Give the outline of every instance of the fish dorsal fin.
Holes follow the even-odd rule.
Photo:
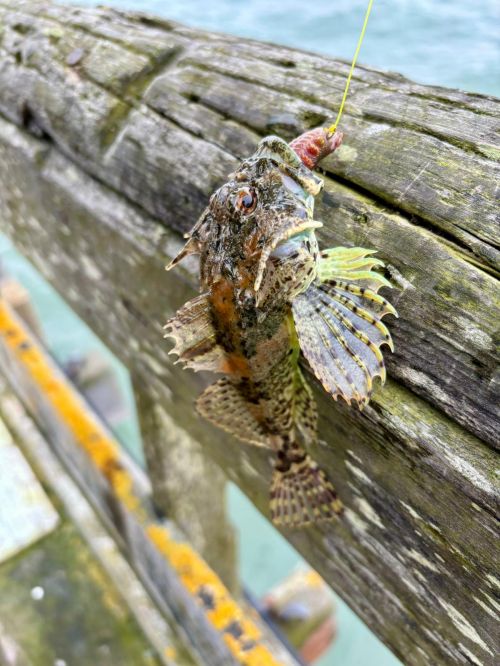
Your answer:
[[[167,272],[168,271],[175,267],[187,256],[200,253],[202,244],[206,239],[212,218],[211,219],[210,209],[208,206],[203,212],[192,229],[188,234],[184,234],[184,238],[187,239],[185,244],[182,248],[166,267]]]
[[[270,447],[269,439],[264,430],[252,413],[252,406],[238,390],[236,386],[227,378],[223,377],[206,389],[197,400],[196,406],[198,411],[204,418],[243,441],[259,446]]]
[[[302,352],[316,376],[335,399],[340,395],[348,402],[354,400],[361,406],[367,403],[371,395],[373,379],[378,376],[385,382],[386,371],[380,346],[386,344],[393,350],[392,340],[388,330],[381,320],[387,313],[396,314],[394,309],[377,291],[382,286],[390,286],[389,282],[381,275],[371,269],[375,266],[384,266],[381,261],[370,256],[374,251],[359,248],[337,248],[321,253],[317,281],[295,299],[292,305],[295,324]]]
[[[207,294],[202,294],[186,303],[164,326],[166,338],[171,337],[175,342],[174,348],[168,353],[178,355],[177,362],[181,363],[186,367],[198,371],[204,370],[221,373],[225,358],[224,350],[217,344],[215,330],[213,326]]]

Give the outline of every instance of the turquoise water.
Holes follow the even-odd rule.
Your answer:
[[[442,0],[376,0],[361,55],[361,61],[381,68],[398,71],[420,82],[461,88],[471,91],[500,95],[500,3],[496,0],[483,0],[479,2]],[[293,0],[287,3],[272,3],[267,0],[170,1],[154,0],[107,0],[108,5],[151,12],[195,26],[275,42],[350,59],[354,50],[367,0],[320,0],[306,5],[303,0]],[[121,387],[132,405],[132,393],[127,371],[38,275],[28,262],[18,255],[0,233],[0,262],[28,288],[45,330],[49,348],[61,363],[76,354],[97,349],[107,355],[118,374]],[[238,489],[231,485],[229,489],[229,505],[231,516],[238,529],[241,546],[241,578],[253,594],[259,597],[287,573],[304,563],[302,558],[254,508]],[[371,633],[340,598],[337,603],[339,635],[332,649],[317,663],[321,666],[395,666],[400,663]],[[116,434],[137,460],[142,461],[140,438],[133,411],[131,418],[118,425]],[[91,0],[85,4],[99,4]]]
[[[500,96],[500,2],[495,0],[375,0],[359,60],[369,65],[399,72],[419,82],[459,88]],[[292,0],[275,4],[267,0],[169,0],[107,0],[104,4],[150,12],[194,26],[284,44],[351,60],[368,0]],[[75,4],[100,4],[95,0],[76,0]]]

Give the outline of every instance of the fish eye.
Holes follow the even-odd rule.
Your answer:
[[[255,190],[252,188],[243,188],[238,192],[236,200],[236,208],[242,213],[246,215],[254,211],[257,203],[257,196]]]

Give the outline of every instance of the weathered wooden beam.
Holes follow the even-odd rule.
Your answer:
[[[205,455],[200,444],[181,428],[150,391],[141,375],[133,384],[144,451],[147,459],[147,467],[152,488],[152,497],[156,511],[161,515],[165,515],[178,526],[195,549],[219,575],[226,586],[236,595],[241,592],[238,576],[237,550],[234,529],[228,517],[226,497],[227,483],[226,476],[210,457]]]
[[[359,68],[344,124],[344,147],[326,163],[325,193],[316,215],[325,222],[323,245],[350,244],[377,248],[400,292],[394,299],[401,318],[392,325],[397,351],[389,361],[390,381],[362,414],[333,403],[318,390],[322,443],[314,453],[334,481],[348,508],[343,523],[285,534],[395,652],[408,664],[451,663],[493,664],[499,649],[496,629],[498,484],[494,475],[499,419],[497,400],[498,239],[493,198],[500,151],[497,136],[499,102],[493,98],[416,85],[400,77]],[[191,406],[205,379],[173,367],[160,333],[163,321],[194,292],[195,268],[166,275],[163,266],[180,245],[179,231],[190,228],[211,193],[264,133],[276,132],[287,138],[334,116],[347,66],[327,58],[187,28],[151,18],[103,9],[70,9],[49,4],[0,0],[0,115],[0,218],[3,229],[136,375],[146,381],[152,396],[175,423],[197,440],[264,512],[270,468],[265,452],[243,446],[198,421]]]
[[[15,444],[27,457],[37,476],[50,491],[51,499],[64,513],[62,528],[54,539],[47,540],[54,545],[46,550],[47,539],[40,547],[30,548],[27,556],[45,567],[51,551],[58,561],[52,563],[53,571],[45,573],[26,565],[25,557],[16,558],[17,564],[25,573],[21,581],[17,575],[6,576],[5,568],[0,578],[16,581],[17,592],[2,590],[0,597],[3,618],[24,646],[27,642],[35,661],[42,665],[56,661],[59,656],[82,658],[93,663],[99,660],[99,649],[102,645],[102,633],[96,628],[109,627],[109,609],[114,609],[118,617],[123,616],[124,607],[138,623],[149,644],[156,652],[155,666],[195,666],[171,626],[153,603],[136,574],[102,524],[93,508],[56,456],[20,401],[8,388],[0,375],[0,415],[5,420],[15,439]],[[72,553],[78,556],[74,578],[79,582],[79,595],[75,596],[75,589],[54,595],[60,603],[52,603],[40,613],[26,618],[25,597],[22,590],[27,586],[26,574],[39,585],[44,579],[61,580],[61,566],[68,566]],[[67,622],[76,613],[72,626],[80,632],[82,624],[82,609],[87,606],[87,619],[92,618],[93,628],[88,628],[85,643],[89,644],[84,657],[81,640],[75,641],[75,632]],[[96,564],[103,568],[108,579],[106,593],[102,595],[96,594],[94,573]],[[35,509],[34,494],[26,491],[26,483],[20,474],[14,474],[14,483],[19,484],[26,501]],[[7,641],[3,625],[0,641],[1,665],[12,663],[12,657],[1,650]],[[122,656],[115,655],[108,657],[120,663],[131,658],[130,644],[123,646]],[[135,626],[131,631],[120,632],[115,638],[119,644],[136,636]],[[42,646],[41,636],[45,644],[57,652],[49,656]],[[7,500],[10,515],[15,507],[10,496]],[[12,613],[12,605],[22,608],[22,613]],[[131,659],[142,662],[144,651]],[[35,665],[34,661],[25,659],[18,663]],[[109,594],[117,597],[114,604],[109,603]],[[40,520],[35,516],[36,527],[40,530]],[[7,517],[6,507],[2,504],[2,513]],[[2,606],[2,601],[9,609],[8,614]],[[67,647],[61,649],[61,642],[67,642]],[[61,544],[61,531],[66,533]],[[0,364],[4,351],[0,350]],[[83,538],[83,542],[77,536],[76,531]],[[58,638],[55,646],[54,635]],[[105,608],[100,608],[99,600]]]

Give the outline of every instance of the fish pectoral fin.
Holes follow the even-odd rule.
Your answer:
[[[241,440],[255,445],[270,448],[271,444],[268,436],[252,412],[252,405],[241,394],[233,383],[228,378],[223,377],[206,389],[197,400],[196,407],[201,416],[220,428]]]
[[[398,315],[390,303],[377,292],[383,286],[391,286],[390,282],[373,268],[383,267],[383,262],[372,256],[376,251],[357,247],[351,248],[339,247],[322,251],[319,259],[316,281],[291,303],[301,351],[324,388],[336,399],[340,396],[350,403],[353,399],[361,407],[367,403],[372,391],[373,379],[378,376],[385,382],[386,372],[381,347],[385,343],[393,351],[392,338],[386,326],[381,320],[387,314]]]
[[[366,273],[373,273],[362,268],[360,278],[356,278],[357,269],[339,279],[330,278],[324,282],[316,282],[292,302],[293,316],[302,353],[325,390],[336,399],[340,396],[350,403],[353,399],[361,407],[367,403],[371,395],[374,378],[378,376],[385,382],[386,372],[383,357],[380,347],[385,344],[394,349],[389,331],[381,319],[386,314],[395,312],[391,305],[374,290],[359,284],[368,279],[373,283],[375,278],[366,278]]]
[[[300,527],[325,520],[331,520],[343,512],[343,505],[337,497],[336,491],[324,473],[319,467],[303,449],[294,443],[284,446],[278,453],[278,457],[275,467],[271,487],[271,518],[276,525],[288,527]]]
[[[225,359],[224,349],[217,344],[215,331],[210,314],[210,308],[207,295],[203,294],[185,303],[165,325],[165,338],[171,337],[175,342],[173,349],[168,353],[178,355],[178,361],[186,367],[198,371],[202,370],[216,372],[221,372]]]
[[[388,301],[377,293],[381,287],[392,287],[391,283],[380,273],[373,269],[374,267],[382,269],[384,265],[383,261],[372,256],[377,251],[369,249],[356,247],[352,248],[338,247],[321,251],[318,263],[317,274],[317,281],[327,283],[334,281],[339,284],[349,285],[352,289],[351,294],[358,295],[361,291],[365,301],[382,316],[389,313],[397,316],[396,310]]]

